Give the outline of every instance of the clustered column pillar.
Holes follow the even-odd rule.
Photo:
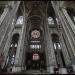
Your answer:
[[[9,47],[8,47],[10,40],[8,43],[9,38],[8,37],[12,35],[10,33],[12,32],[13,28],[12,22],[15,15],[18,9],[20,2],[19,0],[16,5],[14,5],[13,9],[11,6],[11,4],[8,9],[10,9],[11,7],[11,10],[7,13],[7,17],[6,15],[5,18],[1,24],[4,28],[2,29],[5,29],[3,33],[4,34],[1,40],[0,47],[0,51],[1,49],[4,56],[4,61],[2,65],[2,68],[5,64],[8,52],[9,48],[8,50]]]
[[[60,4],[59,5],[55,7],[54,3],[52,2],[53,7],[61,23],[62,27],[62,28],[64,32],[63,34],[65,35],[65,39],[67,40],[65,40],[68,50],[68,51],[70,55],[71,60],[71,64],[73,64],[74,66],[75,62],[75,37],[74,39],[75,28],[69,16],[68,15],[66,10],[65,9],[65,8],[59,6]],[[75,72],[75,67],[74,70]],[[61,2],[60,1],[60,3],[61,3]],[[69,66],[69,65],[68,64],[68,66]]]
[[[25,63],[25,54],[26,48],[24,47],[25,45],[24,46],[25,42],[23,41],[25,41],[26,27],[27,23],[26,25],[27,18],[26,20],[27,17],[25,13],[25,9],[24,8],[23,17],[23,21],[22,30],[20,35],[17,49],[16,53],[15,64],[13,68],[12,72],[18,72],[19,70],[19,72],[23,70],[24,70],[25,66],[24,67]]]
[[[44,36],[45,34],[45,49],[46,55],[47,67],[47,71],[48,73],[52,73],[53,71],[53,66],[56,66],[56,61],[54,52],[52,47],[51,38],[49,31],[48,22],[46,16],[44,20],[46,20],[44,22],[45,32]]]

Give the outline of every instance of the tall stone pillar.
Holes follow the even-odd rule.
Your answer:
[[[1,41],[0,50],[4,50],[2,52],[4,55],[4,61],[2,67],[5,65],[6,60],[8,53],[9,48],[9,44],[10,40],[9,42],[9,37],[11,37],[11,33],[13,29],[13,27],[12,22],[15,15],[18,9],[20,2],[21,1],[18,1],[16,6],[15,4],[14,6],[10,11],[9,13],[8,11],[8,15],[10,16],[6,17],[5,21],[3,21],[2,25],[7,25],[4,27],[6,27],[4,32],[2,33],[4,33],[3,37]],[[10,8],[10,7],[9,6],[9,8]],[[13,15],[12,16],[12,14],[13,14]],[[5,23],[4,24],[4,22],[5,22]]]
[[[25,56],[24,58],[25,54],[24,43],[25,39],[26,29],[26,24],[27,26],[26,21],[27,20],[26,17],[27,17],[25,13],[25,9],[24,7],[23,20],[22,31],[20,35],[17,49],[16,53],[15,64],[13,68],[13,72],[20,71],[24,69],[25,62],[24,64],[25,60],[24,62],[25,58]]]
[[[50,32],[50,28],[49,31],[49,36],[50,48],[51,50],[50,55],[51,59],[49,59],[50,61],[50,65],[53,66],[57,66],[55,55],[53,45],[51,34],[53,33]]]
[[[63,54],[65,62],[65,64],[66,66],[70,64],[71,64],[71,60],[69,55],[68,50],[66,47],[65,41],[63,36],[62,33],[63,33],[62,30],[59,30],[59,38],[61,47]]]
[[[44,23],[45,31],[45,37],[44,35],[45,39],[45,51],[46,55],[47,67],[47,72],[50,73],[50,69],[52,69],[49,67],[54,66],[56,66],[56,61],[54,53],[52,46],[51,37],[49,30],[47,18],[45,16],[44,21],[45,19]]]
[[[65,10],[59,6],[57,7],[56,8],[54,4],[52,0],[52,4],[54,9],[57,16],[60,21],[61,26],[62,24],[63,33],[64,31],[63,35],[64,35],[66,40],[65,41],[67,45],[68,51],[70,55],[71,61],[74,65],[75,61],[75,43],[74,36],[72,28],[73,28],[73,24],[71,29],[70,24],[68,20],[67,19],[69,18],[66,18],[67,14]],[[65,17],[65,15],[66,15],[66,16]],[[72,22],[71,23],[72,25]]]
[[[69,43],[71,47],[71,50],[69,50],[69,53],[71,57],[71,62],[74,64],[75,62],[75,49],[74,51],[75,47],[75,38],[72,36],[74,36],[72,32],[74,31],[72,30],[71,32],[71,28],[69,23],[68,20],[66,20],[68,18],[65,18],[64,14],[65,15],[66,15],[68,14],[64,12],[66,11],[62,11],[64,10],[63,7],[60,13],[62,16],[63,14],[63,20],[64,18],[66,21],[65,22],[65,27],[64,25],[65,29],[63,29],[67,32],[66,33]],[[70,20],[69,19],[69,21],[70,21]],[[72,28],[73,28],[73,27],[72,26]],[[72,55],[73,56],[71,56],[71,55]]]
[[[23,49],[22,58],[22,62],[21,63],[22,67],[25,67],[22,69],[26,70],[26,60],[25,62],[26,58],[26,49],[28,48],[26,48],[28,44],[27,41],[27,34],[26,30],[27,26],[27,16],[28,15],[24,14],[25,18],[24,16],[24,25],[23,38],[23,44],[22,51]]]
[[[50,70],[50,74],[54,74],[54,67],[57,67],[56,59],[54,51],[52,39],[51,34],[52,34],[49,28],[49,36],[50,48],[50,54],[49,55],[50,59],[49,57],[50,68],[49,66]]]
[[[2,37],[3,35],[3,29],[4,31],[3,27],[4,28],[2,24],[2,23],[4,20],[5,18],[6,20],[6,15],[7,15],[10,9],[8,5],[6,5],[4,9],[4,11],[1,16],[0,19],[0,46],[1,44]]]
[[[73,22],[70,17],[65,8],[62,8],[62,11],[67,20],[68,24],[69,31],[72,42],[71,41],[72,47],[72,49],[74,56],[72,60],[72,65],[75,65],[75,26]],[[70,53],[70,55],[71,55],[71,54]]]
[[[0,18],[0,26],[1,24],[9,10],[9,9],[8,5],[6,5],[2,14]]]

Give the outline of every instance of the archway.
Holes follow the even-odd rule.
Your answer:
[[[45,57],[45,53],[43,49],[43,44],[42,31],[39,29],[35,29],[35,28],[29,31],[29,33],[28,47],[28,48],[26,52],[26,69],[29,70],[37,70],[46,69],[46,64]]]

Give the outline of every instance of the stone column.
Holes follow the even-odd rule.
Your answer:
[[[67,17],[66,11],[65,13],[64,9],[59,6],[58,7],[53,4],[53,1],[52,3],[53,7],[57,16],[60,21],[60,23],[62,26],[63,32],[65,33],[63,33],[65,36],[66,41],[65,39],[67,45],[68,51],[70,55],[72,63],[74,64],[75,62],[75,42],[72,28],[74,27],[71,28],[70,25],[69,21],[68,23],[66,16],[65,18],[65,14]],[[71,21],[71,23],[72,23],[72,22]],[[73,26],[73,25],[72,24],[72,26]]]
[[[69,57],[68,51],[65,44],[65,40],[63,38],[62,32],[63,33],[61,29],[59,32],[59,38],[61,47],[63,54],[66,66],[70,64],[71,64],[70,55]]]
[[[73,22],[67,12],[65,8],[62,8],[62,11],[66,19],[68,25],[67,26],[69,30],[69,34],[70,34],[72,40],[72,44],[75,46],[75,37],[74,39],[75,35],[75,26]],[[73,52],[75,52],[74,50]],[[75,47],[74,47],[74,48],[75,48]]]
[[[73,21],[71,19],[68,13],[67,12],[66,8],[64,7],[62,8],[61,8],[65,17],[66,17],[68,23],[72,30],[73,34],[75,33],[75,25]],[[75,38],[74,37],[74,39],[75,39]],[[75,40],[74,41],[75,43]]]
[[[73,31],[72,31],[69,23],[68,20],[65,19],[68,19],[68,17],[67,18],[65,18],[65,16],[64,15],[68,16],[67,13],[65,13],[65,11],[63,11],[64,9],[63,8],[60,10],[60,15],[62,15],[62,18],[63,18],[65,25],[63,24],[63,28],[64,28],[67,37],[67,36],[69,43],[71,47],[71,50],[69,50],[69,52],[71,57],[71,60],[73,64],[75,64],[75,50],[74,49],[75,49],[75,39],[74,39],[74,36],[73,33],[72,33]],[[66,21],[65,20],[66,20]],[[70,20],[69,21],[70,21]],[[73,28],[73,27],[72,27]],[[72,56],[71,56],[72,55]]]
[[[60,74],[68,74],[67,71],[67,69],[65,68],[60,68],[59,71]]]
[[[18,4],[18,2],[16,6],[15,4],[15,7],[9,11],[5,18],[1,24],[1,25],[0,29],[4,29],[3,30],[0,34],[0,35],[2,38],[0,42],[0,47],[2,43],[6,34],[7,34],[8,30],[11,30],[9,29],[13,16],[15,13],[17,9]],[[9,10],[11,7],[12,6],[9,6]],[[12,16],[12,14],[13,14],[13,15]]]
[[[72,68],[73,66],[74,75],[75,73],[75,65],[73,63]]]
[[[9,10],[9,9],[8,5],[6,5],[2,14],[0,18],[0,26],[1,24]]]
[[[14,72],[24,70],[24,65],[23,67],[24,61],[22,60],[26,60],[25,59],[24,55],[25,57],[24,52],[25,49],[24,48],[24,43],[26,31],[26,19],[25,10],[24,8],[23,18],[23,22],[22,31],[20,35],[17,49],[16,54],[15,62],[15,66],[14,66],[12,71]]]
[[[7,63],[6,61],[7,59],[8,53],[11,42],[12,38],[12,35],[11,35],[13,31],[14,27],[14,24],[11,24],[10,32],[8,34],[8,38],[4,48],[3,53],[5,57],[5,59],[3,60],[5,60],[3,64],[3,68]]]
[[[21,63],[22,67],[25,67],[22,69],[26,70],[26,62],[25,64],[26,60],[25,62],[26,58],[26,54],[25,56],[26,52],[26,49],[28,48],[26,48],[28,44],[27,41],[27,36],[26,35],[27,31],[26,33],[27,23],[27,16],[28,15],[24,14],[25,18],[24,16],[24,26],[23,37],[22,42],[23,40],[22,44],[23,42],[22,50],[23,50],[22,54],[21,58],[22,56],[22,62]]]
[[[10,9],[8,5],[6,5],[5,9],[4,7],[4,12],[2,14],[0,18],[0,43],[1,45],[1,40],[3,35],[3,31],[4,29],[2,23],[3,21],[4,23],[4,18],[5,20],[7,13],[8,15],[9,9]],[[6,20],[7,20],[7,19],[6,18]]]
[[[46,55],[47,67],[47,72],[50,73],[50,66],[56,66],[56,61],[55,57],[52,46],[51,37],[49,30],[47,18],[45,17],[44,21],[45,19],[44,23],[45,31],[45,49]]]
[[[54,74],[54,66],[50,66],[50,74]]]
[[[54,48],[53,48],[53,42],[52,42],[52,38],[51,35],[52,34],[51,31],[49,31],[49,38],[50,38],[50,48],[51,48],[51,52],[50,54],[52,58],[50,60],[51,61],[50,64],[51,64],[51,66],[54,66],[57,67],[56,58],[55,58]],[[50,30],[50,29],[49,29]]]
[[[10,15],[6,18],[9,18],[5,20],[7,21],[4,23],[3,24],[7,25],[5,31],[6,31],[1,41],[2,41],[0,47],[1,50],[4,50],[2,51],[5,57],[4,59],[3,66],[5,65],[6,60],[9,48],[9,44],[10,40],[9,42],[9,36],[11,39],[11,33],[13,29],[12,21],[18,9],[18,8],[20,1],[18,1],[16,6],[15,4],[15,7],[10,11],[12,12],[8,13]],[[12,14],[13,14],[13,15],[12,16]]]

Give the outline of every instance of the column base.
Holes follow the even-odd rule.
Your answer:
[[[65,68],[60,68],[59,71],[60,74],[68,74],[67,71],[67,69]]]
[[[21,70],[21,67],[13,67],[12,70],[12,72],[21,72],[22,68]]]
[[[54,74],[54,67],[52,65],[50,68],[50,74]]]
[[[74,73],[75,73],[75,65],[72,65]]]

